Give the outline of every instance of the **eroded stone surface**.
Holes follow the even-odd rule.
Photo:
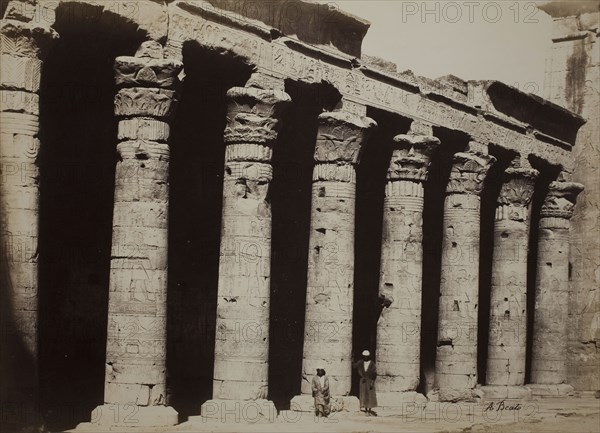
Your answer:
[[[480,196],[485,176],[490,166],[496,160],[491,156],[475,152],[455,154],[444,205],[441,275],[437,351],[435,373],[435,386],[441,401],[455,401],[474,398],[473,389],[477,384],[477,348],[480,220]]]
[[[492,263],[492,275],[490,301],[490,315],[486,379],[487,385],[522,386],[525,382],[527,332],[527,258],[529,239],[530,203],[533,196],[535,181],[539,173],[533,169],[519,166],[517,158],[511,167],[506,170],[497,204],[494,228],[494,247]]]
[[[177,423],[177,412],[166,406],[166,303],[168,243],[169,163],[169,121],[176,102],[175,92],[160,88],[173,86],[182,64],[162,59],[162,45],[151,41],[142,44],[135,57],[115,59],[115,75],[118,86],[135,86],[121,88],[115,98],[115,113],[119,120],[117,153],[119,157],[115,173],[115,194],[113,214],[113,229],[109,291],[109,303],[104,396],[105,405],[97,408],[98,419],[94,422],[101,424],[127,425],[126,420],[115,419],[106,414],[111,404],[121,408],[126,405],[143,415],[139,425],[173,425]]]
[[[268,196],[272,175],[272,149],[277,139],[280,115],[290,100],[288,94],[253,88],[232,88],[227,93],[229,103],[227,117],[228,121],[224,132],[225,154],[224,180],[218,291],[213,394],[214,400],[255,400],[266,399],[268,394],[268,377],[271,235],[271,207]]]
[[[405,391],[414,391],[419,383],[420,373],[421,309],[422,287],[422,248],[423,226],[424,184],[427,178],[431,151],[439,144],[439,139],[432,136],[412,134],[395,136],[385,191],[382,237],[382,250],[379,293],[379,299],[384,307],[378,321],[377,330],[377,338],[378,402],[382,393],[395,393]]]
[[[370,130],[376,126],[375,121],[346,113],[332,112],[319,115],[319,128],[314,156],[315,162],[313,177],[306,305],[301,393],[311,395],[311,379],[318,368],[324,368],[328,374],[332,396],[344,396],[350,393],[352,345],[352,323],[354,279],[354,246],[356,181],[354,164],[358,163],[361,148]]]
[[[554,385],[565,384],[567,380],[568,315],[569,271],[569,261],[570,243],[569,239],[570,219],[573,213],[577,197],[583,189],[583,185],[570,182],[552,182],[542,208],[539,229],[538,251],[534,319],[531,376],[531,383],[541,385]]]

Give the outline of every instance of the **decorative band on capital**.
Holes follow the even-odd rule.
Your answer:
[[[563,182],[555,181],[550,184],[548,193],[542,206],[541,213],[541,218],[560,218],[569,219],[572,217],[578,195],[583,191],[584,187],[582,184],[571,182]]]
[[[317,163],[350,163],[357,164],[360,158],[361,149],[365,141],[376,127],[377,123],[373,120],[367,117],[360,117],[354,114],[341,111],[339,112],[327,112],[323,113],[318,116],[319,126],[315,149],[314,158]]]
[[[504,174],[504,181],[499,194],[497,202],[499,206],[514,206],[527,207],[531,201],[534,193],[535,181],[539,175],[538,171],[534,169],[516,168],[508,168]]]
[[[171,90],[156,88],[130,87],[132,88],[124,88],[119,90],[115,97],[114,104],[115,104],[114,111],[116,116],[121,117],[149,117],[163,119],[169,118],[173,113],[177,103],[175,91]]]
[[[3,133],[21,134],[25,135],[36,136],[39,131],[39,119],[38,115],[10,112],[0,112],[0,123]]]
[[[354,166],[348,163],[344,164],[328,163],[316,163],[313,169],[313,182],[324,181],[329,181],[351,183],[356,183],[356,175]]]
[[[168,140],[170,133],[170,128],[168,123],[151,118],[135,117],[133,118],[120,120],[118,126],[118,140],[139,140],[160,141],[165,142]]]

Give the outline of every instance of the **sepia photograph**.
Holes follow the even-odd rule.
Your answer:
[[[0,0],[0,433],[161,433],[165,432],[266,433],[493,433],[600,433],[600,0]]]

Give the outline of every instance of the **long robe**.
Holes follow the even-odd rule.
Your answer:
[[[367,369],[365,371],[365,364],[364,360],[359,360],[354,365],[360,377],[359,394],[360,406],[368,409],[377,407],[377,402],[375,382],[377,375],[375,362],[372,359]]]
[[[330,398],[329,381],[327,376],[324,377],[324,383],[322,387],[319,376],[315,375],[312,380],[312,394],[314,398],[315,412],[318,414],[329,415],[330,411]]]

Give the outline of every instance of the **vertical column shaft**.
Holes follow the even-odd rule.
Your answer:
[[[552,182],[548,193],[542,207],[539,228],[536,289],[534,317],[531,380],[532,384],[549,385],[565,384],[567,379],[567,339],[569,275],[569,262],[570,244],[569,237],[570,221],[578,195],[583,189],[583,185],[570,182]]]
[[[311,379],[317,368],[324,368],[329,376],[331,395],[345,396],[349,394],[351,385],[352,328],[354,276],[354,247],[356,179],[355,166],[359,160],[361,148],[370,128],[376,126],[374,121],[343,112],[330,112],[319,115],[319,128],[315,150],[313,176],[306,304],[301,394],[311,394]]]
[[[471,390],[477,385],[477,336],[480,230],[480,195],[486,173],[495,158],[479,153],[456,153],[448,184],[444,206],[444,212],[440,294],[438,332],[438,344],[436,356],[435,382],[442,400],[471,397]]]
[[[279,120],[283,110],[290,100],[289,96],[282,91],[274,91],[248,87],[238,88],[229,89],[227,95],[229,102],[224,140],[226,144],[219,272],[213,392],[213,399],[237,400],[266,399],[268,392],[268,373],[270,286],[271,232],[272,225],[269,189],[272,178],[272,151],[277,139]]]
[[[400,135],[395,137],[390,166],[388,170],[384,201],[382,246],[379,297],[384,306],[377,325],[377,342],[376,355],[378,371],[378,393],[415,391],[419,383],[420,371],[420,341],[422,291],[423,229],[424,184],[427,178],[431,151],[440,143],[436,137],[421,135]]]
[[[5,18],[0,23],[0,250],[0,274],[2,289],[2,364],[8,375],[2,374],[2,402],[11,402],[19,405],[17,412],[22,413],[21,419],[4,419],[9,423],[13,421],[31,423],[37,415],[36,410],[39,389],[38,376],[38,242],[39,220],[39,178],[38,155],[40,144],[38,137],[39,127],[39,91],[43,53],[47,44],[57,36],[55,32],[18,13],[19,8],[24,5],[19,2],[11,2],[5,12]]]
[[[486,380],[488,385],[524,386],[526,357],[527,303],[527,258],[529,235],[530,203],[534,192],[535,180],[539,173],[532,169],[510,167],[506,171],[497,204],[494,228],[494,241],[490,303],[490,318]]]
[[[119,120],[113,216],[113,230],[110,277],[104,402],[108,404],[127,405],[117,414],[105,410],[96,418],[102,422],[117,424],[127,423],[125,410],[130,406],[153,407],[166,405],[166,321],[169,178],[169,120],[176,104],[174,88],[182,65],[176,61],[163,58],[163,48],[158,42],[150,41],[142,44],[134,57],[118,57],[115,62],[115,78],[119,90],[115,98],[115,114]],[[172,415],[169,420],[149,417],[143,421],[151,425],[173,424]]]

